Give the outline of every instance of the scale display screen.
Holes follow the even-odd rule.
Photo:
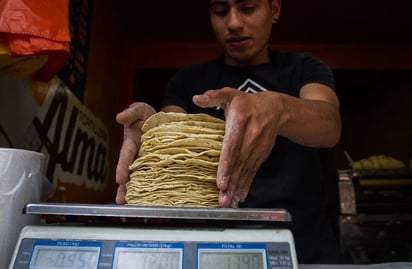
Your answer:
[[[222,228],[218,227],[194,228],[157,227],[153,228],[135,227],[58,226],[27,226],[22,230],[10,264],[10,268],[17,269],[57,269],[61,268],[70,269],[211,269],[269,269],[273,268],[292,269],[298,268],[293,239],[291,231],[282,229]]]
[[[33,249],[33,253],[31,257],[30,264],[30,269],[54,269],[59,268],[72,269],[76,268],[95,269],[98,267],[99,255],[100,255],[101,243],[97,242],[66,241],[60,241],[46,240],[44,241],[36,241]]]
[[[147,243],[141,242],[135,243],[118,243],[115,247],[115,252],[113,265],[113,269],[135,269],[133,268],[147,269],[154,268],[181,269],[183,262],[183,252],[184,244],[180,243]]]
[[[234,268],[239,269],[266,269],[267,260],[266,255],[266,246],[263,244],[199,244],[197,253],[198,257],[198,269],[230,269]]]

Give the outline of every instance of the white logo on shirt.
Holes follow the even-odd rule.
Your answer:
[[[238,89],[238,90],[243,91],[247,93],[255,93],[265,91],[267,91],[267,89],[266,89],[251,79],[249,77]]]

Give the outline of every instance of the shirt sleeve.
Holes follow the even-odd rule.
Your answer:
[[[321,60],[311,56],[307,54],[305,54],[303,62],[302,85],[310,83],[318,83],[323,84],[329,87],[335,91],[335,85],[332,71],[326,63]]]

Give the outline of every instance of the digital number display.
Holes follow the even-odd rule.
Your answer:
[[[100,252],[100,247],[82,247],[78,246],[36,245],[34,248],[33,254],[30,263],[30,268],[35,269],[54,269],[59,268],[72,269],[76,268],[91,269],[96,269],[98,265],[99,256]]]
[[[219,246],[213,244],[212,248],[198,248],[198,269],[267,269],[266,260],[266,254],[265,249],[260,247],[256,248],[255,247],[249,248],[241,244],[225,245],[224,244]]]
[[[179,244],[171,244],[160,243],[154,245],[162,247],[142,247],[142,244],[139,244],[140,247],[133,246],[123,247],[116,247],[114,260],[113,267],[115,269],[133,269],[137,268],[142,269],[182,269],[182,262],[183,244],[181,247]],[[179,247],[175,246],[179,245]]]
[[[262,253],[227,253],[217,252],[215,253],[202,253],[199,258],[199,269],[265,269],[263,261]]]

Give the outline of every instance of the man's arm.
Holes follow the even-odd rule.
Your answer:
[[[340,138],[341,128],[341,123],[339,111],[339,101],[334,91],[328,87],[324,85],[316,83],[312,83],[304,86],[300,92],[300,98],[296,98],[289,96],[283,96],[285,99],[282,113],[285,118],[284,122],[279,130],[279,135],[286,137],[296,143],[307,146],[323,148],[324,147],[332,147],[336,145]]]
[[[123,140],[116,169],[116,182],[119,186],[117,191],[116,200],[116,204],[125,204],[126,184],[129,180],[129,165],[131,165],[137,156],[140,146],[141,132],[141,128],[147,118],[156,113],[155,109],[145,103],[136,102],[138,103],[133,103],[126,109],[116,115],[116,121],[123,126]]]
[[[235,207],[246,198],[253,179],[260,166],[268,156],[274,147],[277,135],[281,135],[297,143],[304,145],[316,147],[329,147],[334,145],[338,142],[340,135],[340,129],[339,102],[333,90],[326,86],[320,84],[312,83],[303,87],[299,98],[271,91],[267,91],[254,94],[245,93],[232,88],[225,88],[218,90],[211,90],[202,95],[194,96],[193,101],[201,107],[221,107],[225,110],[226,125],[225,136],[222,147],[217,176],[217,185],[220,190],[219,203],[224,207],[230,206]]]

